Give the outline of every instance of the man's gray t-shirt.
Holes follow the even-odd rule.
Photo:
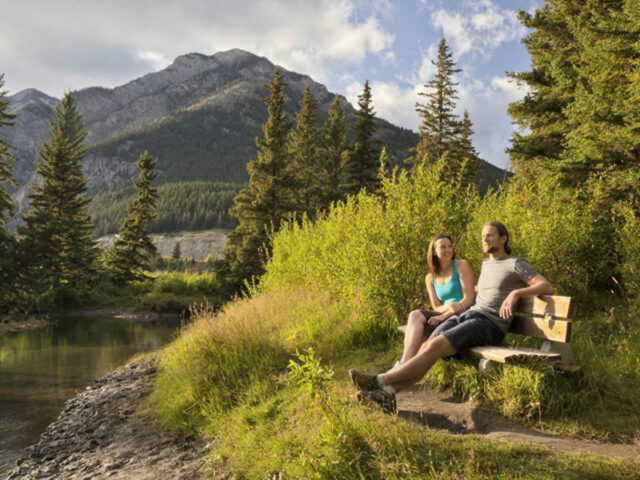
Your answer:
[[[499,316],[500,307],[507,296],[514,290],[528,286],[528,281],[537,275],[535,269],[524,259],[511,256],[504,256],[495,260],[488,258],[483,261],[480,276],[478,282],[478,291],[475,304],[470,309],[478,312],[491,319],[506,333],[514,317],[503,319]]]

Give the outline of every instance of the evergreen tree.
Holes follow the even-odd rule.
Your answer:
[[[454,145],[454,149],[450,156],[455,160],[451,165],[450,171],[453,176],[460,177],[463,185],[475,183],[478,171],[479,163],[478,155],[472,142],[473,128],[467,110],[465,110],[462,121],[460,122]]]
[[[420,140],[415,150],[416,154],[415,162],[433,164],[439,161],[446,152],[447,158],[442,174],[447,179],[452,179],[460,177],[463,183],[469,184],[475,182],[479,164],[479,160],[471,139],[473,132],[472,123],[466,110],[461,121],[454,111],[458,97],[456,88],[458,84],[453,80],[453,76],[462,70],[456,68],[445,39],[441,37],[438,49],[438,58],[431,63],[436,67],[436,76],[424,86],[426,91],[418,94],[427,98],[427,104],[416,103],[416,109],[421,119],[419,130]]]
[[[172,258],[177,260],[181,258],[181,252],[180,241],[176,242],[176,243],[172,252]]]
[[[379,150],[380,152],[379,142],[373,139],[376,131],[375,114],[372,104],[372,95],[368,80],[364,84],[363,93],[358,96],[358,109],[356,113],[356,123],[354,129],[354,146],[346,167],[346,183],[347,193],[356,194],[363,188],[370,192],[376,190],[379,184],[377,175]]]
[[[134,182],[136,194],[112,248],[107,254],[105,260],[105,265],[110,272],[115,283],[122,284],[135,280],[141,280],[147,278],[144,272],[149,270],[157,251],[148,234],[148,225],[156,216],[157,189],[152,188],[151,184],[156,177],[155,168],[157,161],[146,150],[138,157],[137,164],[139,171],[139,177]]]
[[[421,120],[419,131],[420,140],[416,148],[416,162],[426,162],[430,164],[436,163],[445,152],[449,152],[449,163],[454,160],[453,156],[459,128],[459,123],[454,111],[458,96],[455,88],[458,84],[453,81],[453,76],[461,70],[456,68],[444,37],[441,37],[438,48],[438,55],[437,60],[431,62],[436,68],[435,77],[423,86],[427,91],[418,94],[427,98],[427,104],[416,103],[416,109]]]
[[[320,180],[318,168],[320,149],[320,139],[317,125],[318,117],[318,103],[311,93],[308,80],[305,84],[303,97],[300,103],[300,109],[296,117],[296,124],[291,133],[289,148],[291,167],[293,171],[295,198],[296,205],[295,209],[299,216],[305,213],[313,218],[320,201]]]
[[[41,161],[36,168],[43,182],[34,188],[34,192],[30,195],[31,207],[24,220],[25,224],[20,230],[30,289],[38,295],[44,294],[56,302],[87,288],[95,278],[96,272],[95,262],[97,253],[91,234],[92,226],[87,210],[90,199],[86,197],[87,181],[82,170],[81,161],[87,151],[83,145],[86,133],[73,96],[68,92],[55,110],[55,118],[51,125],[51,137],[40,154]]]
[[[530,55],[532,70],[528,72],[508,73],[509,77],[520,84],[528,86],[528,91],[523,100],[510,104],[508,110],[515,124],[528,133],[514,132],[511,146],[508,150],[512,170],[521,174],[549,171],[557,164],[564,149],[565,136],[571,128],[566,117],[566,108],[574,101],[576,86],[576,66],[580,61],[580,53],[569,27],[569,21],[577,14],[579,6],[573,7],[566,1],[560,8],[560,2],[556,2],[557,6],[546,4],[532,15],[524,11],[519,12],[520,22],[532,32],[522,40]]]
[[[536,176],[551,175],[564,186],[577,189],[587,196],[596,194],[583,186],[595,186],[605,209],[617,200],[632,199],[640,206],[640,146],[638,77],[640,52],[640,10],[634,2],[621,0],[604,2],[591,1],[553,0],[548,2],[533,15],[521,12],[520,19],[533,32],[524,40],[532,60],[532,71],[510,75],[530,88],[524,100],[512,104],[509,110],[516,123],[528,129],[528,134],[514,135],[512,147],[509,151],[513,168],[519,173],[530,173]]]
[[[239,224],[229,237],[223,253],[223,257],[215,266],[220,285],[220,295],[225,299],[242,289],[243,280],[262,275],[269,248],[268,239],[268,229],[278,229],[282,221],[287,219],[295,204],[292,189],[293,177],[287,145],[291,125],[287,122],[284,107],[284,90],[287,84],[282,81],[280,72],[276,67],[273,80],[268,86],[270,94],[265,100],[268,111],[268,120],[262,125],[263,137],[255,139],[259,150],[257,159],[248,162],[247,169],[250,177],[248,187],[240,192],[235,198],[231,213],[238,219]]]
[[[345,198],[346,194],[345,182],[346,168],[349,163],[350,151],[347,133],[347,125],[339,97],[336,95],[330,107],[327,120],[324,126],[322,138],[322,148],[320,157],[319,176],[322,181],[321,196],[321,207],[326,208],[332,203]]]
[[[12,173],[12,164],[15,158],[12,152],[13,148],[0,137],[0,312],[15,302],[17,292],[14,279],[16,274],[15,257],[15,240],[6,230],[6,222],[9,216],[13,214],[13,203],[6,186],[15,182]],[[4,75],[0,73],[0,129],[13,124],[14,115],[8,114],[9,103],[6,97],[6,93],[3,89],[4,85]]]

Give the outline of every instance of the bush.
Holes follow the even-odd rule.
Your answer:
[[[290,284],[302,284],[319,289],[328,289],[357,313],[358,320],[353,325],[350,333],[352,342],[357,345],[368,345],[386,341],[392,336],[399,319],[403,319],[409,311],[424,304],[424,277],[427,272],[426,249],[433,234],[443,231],[450,233],[455,238],[463,234],[465,226],[478,200],[477,192],[473,188],[463,189],[459,184],[442,182],[441,177],[443,162],[435,167],[416,167],[411,178],[404,172],[382,182],[382,197],[361,194],[356,198],[350,198],[347,203],[334,205],[324,218],[319,218],[314,224],[305,219],[299,224],[293,223],[282,229],[273,238],[273,252],[258,290],[264,292],[276,290]]]

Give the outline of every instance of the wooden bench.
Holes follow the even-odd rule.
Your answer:
[[[557,368],[570,371],[579,372],[580,368],[575,363],[570,345],[573,304],[572,297],[546,295],[538,297],[521,299],[518,305],[517,312],[511,325],[509,332],[528,337],[538,338],[543,340],[541,347],[536,349],[514,345],[496,346],[482,346],[474,347],[469,350],[470,354],[480,358],[479,367],[482,372],[486,372],[500,363],[505,364],[517,363],[534,358],[540,361],[551,364]],[[398,330],[404,334],[407,326],[399,326]]]

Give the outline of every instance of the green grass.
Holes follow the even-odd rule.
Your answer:
[[[356,406],[346,372],[349,366],[379,371],[392,364],[402,348],[400,339],[366,348],[358,347],[353,331],[362,328],[357,315],[326,292],[289,288],[235,301],[218,314],[202,309],[174,342],[159,354],[160,370],[147,405],[161,426],[215,439],[208,462],[213,471],[224,471],[236,478],[425,478],[459,479],[474,478],[594,478],[637,478],[637,464],[589,456],[562,455],[539,447],[493,442],[477,436],[456,436],[415,425]],[[640,425],[636,397],[630,397],[640,378],[630,370],[631,380],[614,385],[609,392],[596,382],[606,377],[599,364],[607,366],[613,352],[582,352],[578,343],[576,354],[592,357],[587,368],[594,369],[584,384],[532,366],[510,366],[487,378],[479,375],[474,364],[463,361],[439,361],[425,381],[434,385],[448,385],[460,393],[478,397],[487,406],[517,420],[567,435],[634,442]],[[335,376],[312,375],[318,364],[292,380],[289,362],[298,361],[295,353],[313,347],[323,369],[335,371]],[[304,387],[306,378],[316,386],[314,399]],[[624,350],[612,359],[631,368],[631,360],[624,362]],[[608,402],[616,397],[615,411],[607,410]]]
[[[149,278],[142,281],[137,281],[125,286],[114,285],[106,278],[101,279],[95,287],[72,303],[73,307],[115,307],[132,308],[143,311],[176,312],[188,311],[192,304],[214,303],[218,301],[215,275],[213,273],[169,272],[157,271],[149,273]]]
[[[360,195],[334,207],[323,217],[282,228],[273,239],[273,251],[263,276],[248,298],[231,302],[219,314],[203,309],[175,341],[160,353],[160,368],[148,406],[161,426],[215,439],[209,465],[240,478],[639,478],[636,464],[586,456],[555,454],[541,448],[491,442],[476,436],[455,437],[361,409],[350,400],[354,392],[346,380],[346,369],[351,366],[373,371],[386,369],[399,355],[403,344],[395,329],[412,309],[424,306],[425,249],[430,237],[441,230],[453,234],[458,256],[479,265],[483,256],[478,236],[482,224],[496,215],[511,228],[513,248],[552,281],[557,293],[574,296],[577,304],[572,343],[577,361],[584,371],[584,379],[534,364],[504,366],[485,378],[470,361],[439,361],[425,379],[427,384],[478,399],[484,406],[518,422],[568,436],[631,444],[640,442],[640,301],[633,298],[638,234],[635,213],[629,213],[623,237],[595,206],[552,185],[509,189],[481,198],[472,190],[441,180],[440,166],[414,168],[411,175],[384,181],[379,196]],[[290,362],[311,347],[322,362],[290,370]],[[335,379],[327,378],[328,367],[337,372]],[[310,383],[315,386],[316,396],[308,396]],[[621,274],[622,284],[610,276]],[[180,291],[177,280],[171,290]]]

